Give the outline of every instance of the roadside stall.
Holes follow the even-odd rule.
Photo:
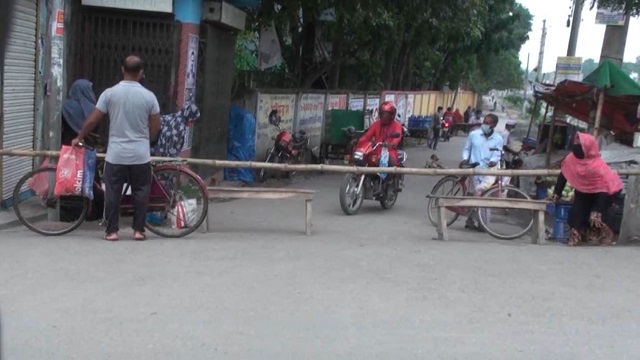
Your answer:
[[[553,114],[547,123],[547,113],[539,129],[535,154],[524,159],[524,169],[559,169],[563,159],[569,152],[569,148],[577,131],[589,131],[597,138],[603,160],[615,169],[623,169],[640,164],[640,134],[637,129],[640,122],[640,86],[613,63],[606,61],[581,82],[566,80],[551,88],[540,89],[535,92],[536,99],[544,102],[553,109]],[[521,189],[539,198],[547,197],[549,188],[555,185],[555,178],[521,179]],[[569,185],[564,191],[564,204],[558,207],[555,212],[556,217],[564,217],[572,201],[572,191]],[[615,231],[619,230],[625,194],[624,190],[612,210],[619,213],[611,214],[617,224],[612,225]],[[554,228],[554,236],[560,236],[559,232]]]

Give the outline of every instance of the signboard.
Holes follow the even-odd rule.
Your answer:
[[[343,95],[328,95],[327,100],[327,110],[343,110],[347,109],[347,95],[345,94]]]
[[[625,16],[624,11],[617,10],[613,10],[610,8],[602,8],[598,7],[596,14],[596,18],[595,23],[601,25],[624,26],[625,20]]]
[[[54,32],[55,36],[63,36],[64,34],[64,11],[62,10],[57,10],[56,15],[55,28]]]
[[[365,129],[370,127],[373,122],[378,119],[380,102],[380,98],[376,96],[370,95],[367,99],[367,107],[366,105],[364,124]]]
[[[349,99],[348,110],[356,110],[363,111],[365,110],[364,101],[364,96],[362,95],[351,95]]]
[[[274,141],[272,138],[278,134],[279,130],[268,122],[269,113],[273,110],[277,110],[281,118],[280,128],[284,130],[292,131],[296,99],[296,95],[259,94],[257,102],[256,121],[256,160],[261,161],[265,159],[266,153],[273,145]]]
[[[390,101],[395,102],[396,98],[396,95],[391,93],[390,94],[386,94],[385,97],[385,101]]]
[[[571,57],[561,56],[557,58],[555,77],[554,83],[556,84],[565,80],[582,81],[582,57]]]
[[[310,141],[309,147],[312,149],[320,146],[322,136],[325,102],[325,95],[321,94],[304,94],[299,97],[298,108],[296,123],[293,130],[297,131],[301,130],[305,131]]]
[[[173,13],[173,0],[82,0],[82,5],[89,6],[103,7],[145,11],[169,13]]]

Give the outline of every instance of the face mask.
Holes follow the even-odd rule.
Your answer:
[[[572,151],[575,157],[579,159],[584,159],[585,157],[584,151],[582,145],[580,144],[573,144],[572,147]]]
[[[486,135],[490,133],[492,130],[492,129],[489,125],[485,124],[484,123],[481,127],[482,132]]]

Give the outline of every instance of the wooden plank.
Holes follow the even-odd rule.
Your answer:
[[[309,199],[305,201],[306,216],[305,227],[306,234],[307,236],[311,235],[312,221],[312,200]]]
[[[301,199],[308,200],[313,199],[315,191],[292,189],[277,189],[255,188],[232,188],[210,187],[208,189],[208,195],[209,199],[220,198],[251,199]]]
[[[441,206],[438,206],[438,225],[437,229],[438,233],[438,239],[444,241],[448,241],[448,232],[447,228],[446,211],[445,207]],[[441,200],[437,200],[438,202]]]
[[[209,191],[213,190],[217,191],[238,192],[260,192],[283,193],[295,193],[314,194],[315,192],[314,190],[302,189],[278,188],[249,187],[217,187],[213,186],[208,188]]]
[[[460,207],[476,207],[497,208],[512,209],[535,210],[542,211],[546,210],[547,202],[543,201],[533,200],[507,199],[497,198],[465,197],[437,197],[438,201],[438,206],[443,207],[449,207],[453,206]]]
[[[532,232],[532,244],[542,244],[546,243],[546,234],[545,217],[546,211],[536,211]]]

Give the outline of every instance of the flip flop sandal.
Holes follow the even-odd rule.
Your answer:
[[[137,241],[145,241],[146,239],[146,235],[143,233],[135,235],[134,236],[134,240]]]

